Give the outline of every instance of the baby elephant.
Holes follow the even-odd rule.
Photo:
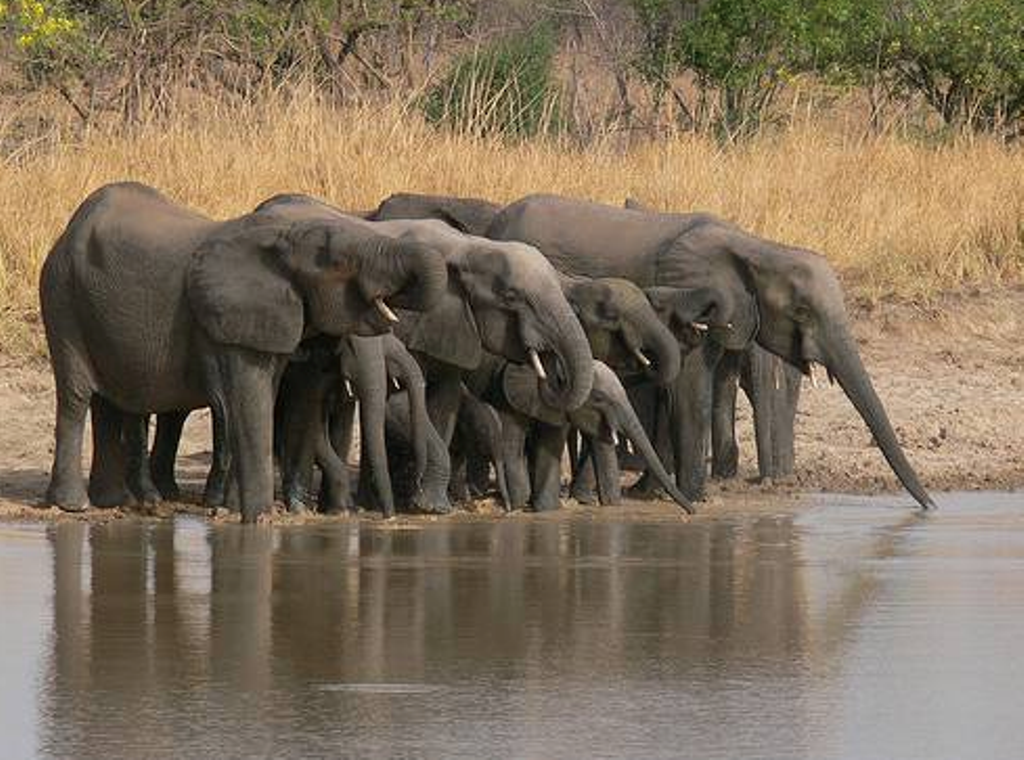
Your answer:
[[[582,406],[567,414],[545,404],[539,392],[536,375],[526,368],[489,355],[466,381],[470,390],[496,408],[501,419],[504,442],[504,469],[511,508],[530,506],[536,511],[546,511],[558,508],[561,485],[561,460],[570,428],[575,426],[583,435],[613,444],[620,433],[631,441],[640,455],[647,460],[650,470],[673,500],[691,514],[694,508],[677,488],[661,462],[628,400],[625,390],[615,373],[600,361],[594,361],[593,389]],[[617,487],[619,475],[617,464],[613,457],[596,465],[599,494],[612,494]]]

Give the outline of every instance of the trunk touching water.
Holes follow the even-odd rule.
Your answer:
[[[647,463],[650,472],[666,492],[690,515],[696,511],[692,505],[680,491],[660,460],[640,421],[632,407],[627,401],[620,409],[620,420],[622,431],[632,442]]]
[[[825,363],[871,431],[877,444],[894,472],[906,489],[924,509],[934,508],[935,504],[920,482],[916,473],[906,458],[882,404],[877,395],[857,350],[851,339],[847,337],[838,342],[838,347]]]

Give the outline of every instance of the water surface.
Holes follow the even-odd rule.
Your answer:
[[[391,757],[1016,758],[1024,755],[1024,495],[946,495],[939,512],[922,518],[903,500],[821,496],[810,506],[678,520],[564,518],[442,522],[393,527],[358,521],[307,526],[215,526],[196,519],[0,526],[0,756],[7,758]]]

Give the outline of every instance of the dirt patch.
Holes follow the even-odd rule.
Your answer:
[[[855,330],[865,362],[909,458],[929,490],[1007,490],[1024,486],[1024,351],[1018,342],[1024,333],[1024,289],[950,295],[925,308],[903,304],[855,310]],[[807,491],[867,493],[898,490],[898,483],[872,441],[870,433],[838,387],[813,387],[805,381],[797,420],[796,473],[792,481],[765,486],[749,482],[757,472],[749,408],[743,400],[738,414],[741,451],[740,478],[710,485],[707,508],[728,509]],[[80,517],[35,507],[45,491],[53,448],[53,381],[47,365],[0,358],[0,519],[114,519],[124,512],[93,510]],[[170,506],[157,512],[157,517],[181,510],[203,513],[196,505],[209,459],[209,416],[204,412],[193,414],[187,425],[177,470],[190,504]],[[474,513],[461,514],[457,519],[485,519],[498,513],[493,505],[481,504]],[[396,527],[417,525],[437,518],[397,521]],[[305,522],[339,518],[281,518],[285,522]],[[594,512],[575,507],[581,517]]]

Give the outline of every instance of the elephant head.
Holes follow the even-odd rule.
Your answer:
[[[589,395],[592,383],[592,357],[585,333],[565,297],[556,270],[536,249],[523,243],[498,242],[459,233],[434,220],[378,222],[379,227],[401,234],[400,239],[412,239],[444,251],[448,266],[448,289],[437,305],[421,314],[401,335],[412,350],[466,370],[478,367],[484,351],[498,355],[514,363],[530,365],[546,402],[556,408],[568,410],[578,407]]]
[[[194,255],[188,273],[187,286],[190,305],[202,327],[216,342],[243,346],[271,353],[292,353],[303,337],[320,333],[332,335],[373,335],[388,331],[396,318],[390,306],[419,310],[431,307],[440,297],[446,285],[447,273],[442,255],[425,244],[392,239],[340,220],[292,221],[260,217],[254,214],[227,225],[222,232],[204,242]]]
[[[594,357],[621,372],[641,372],[660,384],[671,382],[679,372],[681,363],[679,342],[653,307],[647,295],[637,286],[626,280],[618,278],[579,278],[563,277],[563,289],[587,335]]]
[[[473,235],[483,236],[494,217],[500,209],[498,205],[486,200],[477,198],[426,195],[411,193],[396,193],[383,200],[376,210],[367,215],[368,220],[381,221],[395,219],[436,219],[444,222],[458,231]]]
[[[935,506],[905,456],[883,406],[864,367],[846,313],[842,289],[830,264],[816,253],[759,239],[723,222],[699,222],[677,241],[670,254],[670,276],[692,288],[704,318],[712,325],[708,335],[717,336],[728,345],[727,336],[750,332],[751,339],[809,375],[814,364],[824,365],[830,378],[837,381],[866,423],[889,464],[909,493],[925,508]]]
[[[586,435],[615,444],[620,433],[630,440],[648,464],[651,472],[668,494],[689,513],[694,513],[692,505],[681,492],[665,469],[634,410],[618,377],[607,365],[600,361],[593,361],[593,388],[586,402],[576,409],[567,413],[547,405],[539,392],[536,379],[523,367],[508,365],[502,376],[502,388],[505,399],[516,410],[530,417],[552,425],[572,424]]]

